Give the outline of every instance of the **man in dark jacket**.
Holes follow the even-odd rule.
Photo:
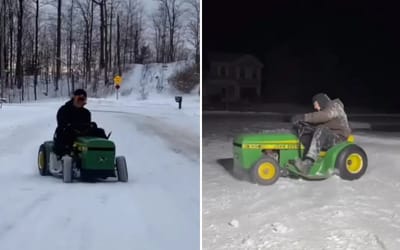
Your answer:
[[[84,107],[87,102],[87,93],[82,89],[77,89],[74,93],[72,98],[61,107],[59,109],[57,113],[57,127],[54,136],[54,151],[58,156],[62,156],[71,152],[73,141],[79,136],[96,136],[100,137],[107,138],[103,129],[97,128],[97,124],[91,121],[91,114],[89,110]]]
[[[315,125],[315,129],[312,135],[310,145],[304,159],[301,159],[295,162],[297,168],[304,173],[308,173],[309,169],[318,157],[321,150],[322,149],[326,150],[337,144],[346,140],[351,133],[351,129],[348,122],[347,116],[345,112],[343,103],[338,99],[331,100],[325,93],[318,93],[312,99],[315,111],[317,112],[308,113],[296,116],[293,118],[293,122],[302,121]]]

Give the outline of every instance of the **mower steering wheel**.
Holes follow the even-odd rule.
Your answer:
[[[311,124],[307,122],[303,121],[297,121],[293,124],[296,126],[299,126],[304,127],[311,126]]]
[[[315,130],[315,125],[312,124],[304,121],[299,121],[294,124],[295,129],[296,129],[300,132],[298,132],[301,136],[304,133],[314,132]]]

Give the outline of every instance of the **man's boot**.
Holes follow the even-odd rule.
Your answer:
[[[311,167],[314,163],[314,160],[309,158],[305,158],[304,160],[298,159],[295,161],[294,165],[299,169],[301,173],[305,174],[309,174],[308,173]]]

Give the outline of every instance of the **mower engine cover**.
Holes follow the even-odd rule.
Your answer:
[[[275,152],[281,151],[279,157],[279,164],[282,166],[286,164],[290,159],[298,158],[300,153],[299,150],[305,149],[299,142],[298,138],[295,134],[287,133],[274,133],[272,134],[245,134],[237,136],[234,140],[233,145],[234,164],[248,170],[262,157],[264,150],[277,151]]]
[[[115,144],[111,141],[106,139],[95,137],[78,137],[74,144],[74,147],[78,153],[79,157],[81,160],[81,168],[88,170],[113,170],[115,167]]]

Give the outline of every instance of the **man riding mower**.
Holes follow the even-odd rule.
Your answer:
[[[73,178],[89,179],[96,178],[118,177],[118,180],[125,182],[128,180],[128,173],[125,159],[123,156],[115,157],[115,146],[113,142],[109,140],[103,129],[97,127],[97,124],[91,121],[91,112],[85,108],[87,97],[86,91],[79,89],[74,92],[73,98],[64,104],[57,112],[57,127],[54,136],[53,141],[48,141],[42,144],[39,149],[38,160],[39,171],[41,175],[51,175],[63,177],[64,182],[72,182]]]
[[[367,156],[363,149],[354,143],[354,137],[349,126],[343,103],[338,99],[332,100],[325,94],[321,93],[313,96],[313,104],[316,111],[302,115],[296,115],[291,119],[297,132],[291,133],[250,134],[237,136],[234,140],[234,170],[250,173],[252,180],[260,184],[267,185],[275,183],[280,176],[287,176],[302,177],[308,179],[323,179],[337,173],[344,179],[351,180],[360,178],[365,173],[367,166]]]

